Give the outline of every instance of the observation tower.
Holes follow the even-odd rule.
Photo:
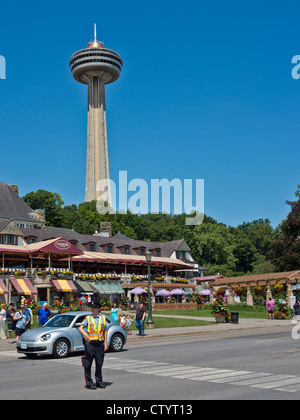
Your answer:
[[[74,79],[79,82],[88,85],[88,109],[87,132],[87,148],[86,171],[85,202],[87,202],[98,199],[101,193],[101,198],[105,197],[104,191],[108,192],[105,199],[110,206],[112,205],[109,183],[101,181],[110,179],[108,153],[107,130],[105,96],[105,85],[116,81],[119,77],[122,68],[123,62],[119,54],[112,50],[105,48],[103,43],[97,40],[96,25],[94,23],[94,40],[89,43],[86,49],[80,50],[72,55],[69,64]],[[105,183],[105,188],[102,187]]]

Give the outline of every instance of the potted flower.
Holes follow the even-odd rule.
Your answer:
[[[276,284],[274,287],[274,291],[279,294],[280,293],[282,293],[284,289],[284,285],[282,284]]]
[[[216,298],[211,314],[215,317],[216,322],[226,322],[226,320],[229,316],[229,314],[227,310],[227,305],[225,300],[224,302],[224,298],[220,295]]]
[[[260,285],[258,285],[254,287],[254,291],[255,295],[260,296],[264,293],[264,287]]]

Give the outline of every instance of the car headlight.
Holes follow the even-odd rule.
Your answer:
[[[41,339],[40,337],[41,341],[45,342],[43,341],[47,341],[51,338],[51,334],[46,334],[42,336],[41,335]]]

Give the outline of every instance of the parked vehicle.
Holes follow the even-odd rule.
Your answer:
[[[22,353],[29,357],[34,357],[39,354],[52,355],[57,358],[66,358],[70,353],[84,351],[83,337],[78,329],[86,316],[92,313],[79,311],[59,314],[50,319],[42,328],[33,329],[24,333],[21,337],[17,344],[17,349],[18,353]],[[107,335],[107,342],[108,348],[112,351],[117,352],[121,351],[127,340],[127,335],[123,328],[117,322],[113,320],[107,314],[102,314],[106,317]]]

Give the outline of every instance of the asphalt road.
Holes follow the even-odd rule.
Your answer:
[[[300,340],[292,339],[292,326],[276,328],[226,332],[222,333],[156,338],[131,341],[121,353],[106,353],[103,371],[104,381],[107,386],[104,390],[89,391],[84,388],[84,381],[80,355],[72,356],[66,359],[59,360],[46,357],[40,357],[32,360],[22,355],[18,355],[12,345],[11,350],[0,352],[0,370],[1,374],[0,395],[1,400],[40,400],[44,399],[55,400],[65,399],[70,400],[107,400],[113,402],[120,400],[138,404],[140,400],[150,400],[159,404],[168,401],[231,400],[299,400],[300,384]]]

